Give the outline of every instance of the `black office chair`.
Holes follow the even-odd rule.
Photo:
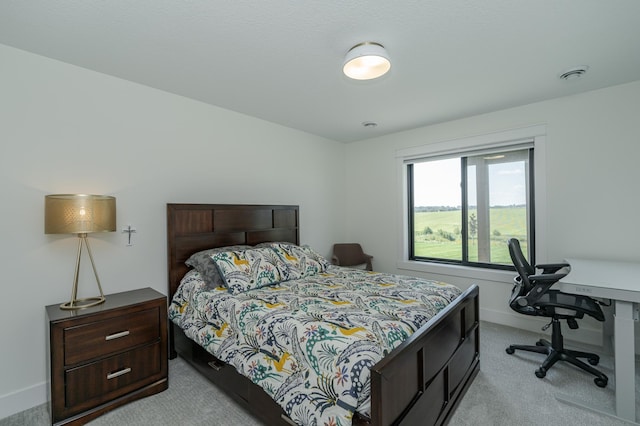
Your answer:
[[[571,265],[563,263],[538,265],[534,268],[528,263],[523,254],[518,239],[509,239],[508,245],[511,258],[519,275],[514,278],[514,285],[509,303],[510,307],[516,312],[527,315],[550,317],[551,323],[542,328],[546,330],[551,324],[552,328],[551,342],[541,338],[534,346],[518,345],[512,345],[505,349],[508,354],[512,354],[518,350],[547,354],[547,357],[535,373],[538,378],[544,378],[548,370],[558,361],[566,361],[596,376],[594,380],[595,384],[600,387],[606,387],[608,380],[607,376],[579,359],[584,357],[592,365],[598,365],[600,358],[596,354],[565,349],[563,343],[563,337],[561,331],[560,320],[566,320],[570,329],[578,329],[577,319],[581,319],[586,314],[600,321],[604,321],[604,315],[598,303],[593,299],[587,296],[567,294],[551,289],[552,285],[568,274],[562,269],[568,269]],[[537,270],[543,271],[537,274]]]

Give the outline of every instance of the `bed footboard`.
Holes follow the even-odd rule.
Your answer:
[[[479,322],[478,287],[474,285],[406,341],[378,363],[371,370],[372,389],[371,414],[371,422],[372,426],[395,425],[441,425],[446,423],[479,370]]]

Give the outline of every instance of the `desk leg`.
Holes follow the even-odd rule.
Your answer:
[[[635,343],[634,334],[633,303],[625,301],[616,300],[615,305],[614,331],[615,341],[614,347],[615,355],[615,380],[616,412],[617,416],[635,422],[636,418],[635,395]]]

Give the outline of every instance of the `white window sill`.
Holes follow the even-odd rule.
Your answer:
[[[513,278],[517,273],[510,271],[489,269],[458,265],[431,263],[415,261],[399,260],[396,264],[397,269],[417,272],[437,274],[439,275],[463,278],[469,278],[479,280],[501,282],[512,284]]]

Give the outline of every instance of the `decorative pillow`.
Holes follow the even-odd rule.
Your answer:
[[[215,254],[210,256],[218,268],[220,275],[225,282],[230,293],[237,294],[251,290],[278,283],[288,279],[288,271],[278,255],[271,248],[259,248],[250,250],[228,251]]]
[[[270,243],[267,245],[278,254],[289,271],[289,279],[297,279],[317,274],[326,271],[329,263],[326,259],[307,246],[299,246],[289,243]]]
[[[221,247],[204,250],[193,254],[185,262],[185,264],[195,269],[200,275],[206,284],[208,290],[212,290],[216,288],[226,286],[226,284],[220,276],[218,269],[211,257],[213,255],[222,252],[229,251],[250,249],[253,246],[245,245],[234,245],[232,246]]]

